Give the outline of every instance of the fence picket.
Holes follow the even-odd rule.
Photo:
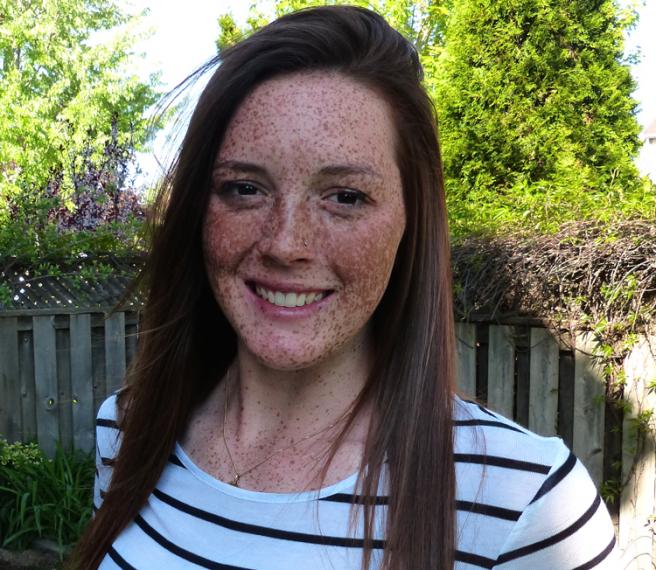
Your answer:
[[[476,397],[476,325],[469,323],[456,323],[457,374],[457,384],[458,388],[465,396]]]
[[[21,401],[20,410],[22,418],[22,427],[21,440],[24,441],[38,440],[36,412],[36,382],[34,370],[33,331],[30,326],[30,331],[19,331],[19,372]],[[17,405],[15,413],[19,413]]]
[[[105,364],[106,384],[108,393],[115,392],[122,384],[126,369],[125,321],[125,313],[119,311],[105,320]]]
[[[33,320],[34,346],[34,373],[39,382],[36,382],[36,401],[37,433],[40,444],[46,454],[51,457],[55,455],[55,442],[59,435],[58,414],[57,410],[58,404],[57,370],[56,355],[56,346],[54,322],[54,316],[35,316]]]
[[[70,316],[71,387],[72,397],[72,409],[74,432],[74,447],[89,452],[93,450],[95,433],[94,426],[94,411],[91,335],[91,318],[89,314],[75,314]]]
[[[531,328],[530,337],[529,413],[528,428],[542,435],[556,435],[557,431],[558,401],[558,369],[559,347],[557,342],[551,335],[547,329],[537,328]]]
[[[624,363],[626,382],[624,393],[625,397],[632,407],[625,415],[623,429],[622,462],[622,478],[626,483],[621,496],[619,524],[619,546],[626,564],[631,563],[638,568],[652,568],[652,560],[656,560],[656,542],[653,529],[656,506],[656,443],[652,436],[636,429],[640,413],[656,409],[656,394],[649,392],[648,384],[656,379],[656,336],[652,336],[649,340],[645,338],[633,348]]]
[[[487,392],[488,396],[488,405],[496,411],[508,417],[513,418],[514,398],[514,384],[515,348],[513,340],[513,326],[491,325],[489,329],[488,378]]]
[[[602,483],[603,471],[604,419],[605,411],[604,403],[605,391],[605,383],[602,371],[596,359],[592,356],[596,345],[593,334],[589,332],[576,334],[575,343],[574,414],[573,431],[573,451],[586,466],[595,484],[599,487]]]
[[[4,437],[9,441],[14,441],[20,439],[21,433],[21,422],[20,409],[15,406],[20,402],[19,367],[17,332],[17,318],[13,317],[0,318],[0,436]]]
[[[68,316],[55,316],[55,329],[56,351],[57,373],[59,428],[59,435],[61,442],[65,449],[73,449],[73,440],[72,399],[70,369],[70,350],[69,321]],[[66,323],[62,326],[62,320]]]

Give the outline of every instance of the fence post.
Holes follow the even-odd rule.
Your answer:
[[[558,397],[559,347],[557,341],[553,338],[548,330],[543,328],[530,328],[530,364],[529,387],[529,409],[528,428],[542,435],[549,436],[556,435],[557,429]]]
[[[655,522],[656,510],[656,444],[654,440],[654,418],[652,414],[656,409],[656,394],[649,388],[649,384],[656,380],[656,336],[642,339],[632,350],[624,363],[624,370],[626,375],[625,398],[631,405],[631,410],[625,414],[623,428],[622,457],[622,477],[625,484],[621,496],[619,526],[619,547],[623,554],[624,568],[628,565],[632,568],[652,568],[652,561],[656,559]]]
[[[57,367],[56,356],[56,345],[54,323],[54,315],[48,316],[35,316],[33,320],[34,342],[34,370],[36,381],[36,407],[38,440],[41,447],[49,457],[54,457],[55,449],[55,442],[59,436],[59,425],[57,409],[58,405]]]
[[[502,325],[490,325],[489,330],[488,376],[488,396],[487,403],[494,410],[509,418],[513,418],[514,400],[514,387],[515,349],[513,338],[513,327]]]
[[[122,384],[125,374],[126,366],[125,325],[125,312],[117,312],[105,320],[105,352],[106,382],[107,393],[110,394],[119,388]]]
[[[74,433],[73,439],[75,448],[89,452],[94,449],[94,410],[91,335],[91,314],[76,314],[70,316],[70,335],[72,410]]]
[[[19,333],[19,356],[20,386],[21,400],[20,404],[22,420],[22,430],[21,437],[22,441],[38,440],[37,421],[37,416],[36,412],[37,406],[34,367],[34,340],[33,319],[30,319],[30,329]]]
[[[0,318],[0,437],[4,437],[11,442],[19,440],[21,436],[20,380],[19,373],[17,318],[13,317]]]
[[[574,408],[573,437],[573,451],[587,468],[598,489],[601,485],[603,477],[603,454],[605,407],[605,383],[602,371],[596,359],[592,356],[596,347],[594,336],[590,331],[576,334],[575,347]]]
[[[458,322],[456,326],[457,371],[457,386],[460,391],[467,396],[476,397],[476,325],[469,323],[462,323]]]

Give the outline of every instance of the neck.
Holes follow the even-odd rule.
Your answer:
[[[241,445],[257,444],[267,446],[296,441],[308,434],[338,422],[346,416],[365,384],[370,366],[370,352],[368,342],[364,339],[324,361],[311,367],[295,370],[274,370],[258,361],[246,347],[240,345],[237,358],[227,377],[229,395],[227,420]]]

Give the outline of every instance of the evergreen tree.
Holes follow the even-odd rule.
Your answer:
[[[613,0],[455,0],[449,15],[444,47],[438,64],[435,98],[439,113],[449,199],[458,230],[516,225],[519,220],[545,230],[564,220],[611,216],[614,210],[633,208],[639,213],[653,211],[654,201],[644,204],[645,188],[632,161],[638,149],[639,127],[635,117],[636,103],[630,96],[635,86],[623,51],[623,32],[633,23],[634,13],[621,11]]]

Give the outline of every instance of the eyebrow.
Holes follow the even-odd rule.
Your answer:
[[[327,165],[321,168],[318,173],[319,176],[360,175],[366,175],[382,179],[383,177],[378,171],[371,167],[366,165],[348,164]],[[214,169],[228,169],[262,176],[269,177],[268,171],[263,167],[253,163],[231,160],[216,162]]]
[[[377,170],[365,165],[355,165],[347,164],[345,165],[332,165],[326,166],[320,169],[319,174],[324,176],[339,175],[365,175],[383,179],[382,175]]]
[[[267,170],[263,167],[256,164],[245,162],[230,160],[216,162],[214,169],[215,171],[221,169],[227,169],[234,170],[246,173],[256,174],[264,176],[268,176]]]

